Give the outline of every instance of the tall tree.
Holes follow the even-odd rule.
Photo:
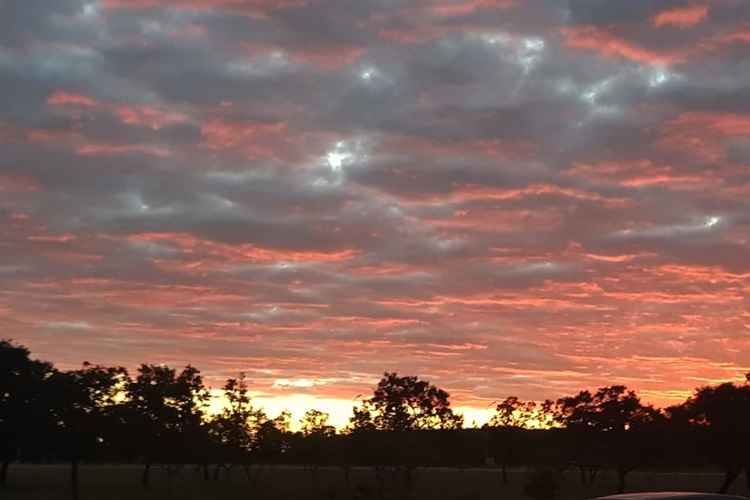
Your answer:
[[[680,407],[672,407],[669,411],[674,420],[680,417],[685,418],[699,430],[703,438],[700,442],[702,451],[713,462],[724,467],[725,477],[719,489],[719,493],[726,493],[744,467],[747,471],[750,484],[750,460],[747,456],[747,451],[750,446],[750,431],[747,426],[750,421],[750,385],[745,384],[724,383],[716,386],[707,386],[696,389],[693,395]]]
[[[239,378],[229,378],[223,387],[223,392],[226,402],[222,412],[210,420],[210,431],[213,438],[219,445],[220,460],[225,462],[241,464],[246,474],[250,479],[249,467],[251,462],[251,456],[256,444],[258,424],[268,419],[262,410],[253,407],[249,390],[244,373],[240,373]]]
[[[530,401],[523,401],[512,395],[496,405],[495,413],[490,420],[487,426],[487,455],[491,450],[494,461],[500,465],[502,482],[506,485],[509,481],[508,468],[519,460],[519,449],[523,444],[522,436],[520,431],[530,428],[534,425],[538,411],[536,402]]]
[[[178,375],[175,370],[165,366],[144,364],[139,368],[137,377],[127,384],[128,399],[125,405],[125,417],[132,435],[132,442],[137,446],[144,461],[144,469],[142,479],[143,486],[149,486],[150,466],[159,461],[166,463],[178,463],[194,458],[196,448],[185,444],[207,439],[207,428],[204,420],[205,408],[210,396],[197,369],[188,365]]]
[[[57,456],[64,457],[71,462],[71,488],[73,500],[77,500],[79,488],[79,462],[85,458],[94,458],[113,438],[115,432],[114,409],[127,379],[126,369],[119,367],[104,367],[85,363],[82,369],[63,372],[56,372],[50,376],[46,383],[46,399],[49,409],[53,431],[50,442]]]
[[[302,438],[298,445],[301,453],[301,457],[308,465],[311,475],[311,486],[314,491],[320,490],[320,486],[318,474],[319,467],[327,459],[331,458],[331,449],[327,446],[336,433],[334,427],[328,424],[329,414],[312,408],[305,413],[300,422],[300,426]]]
[[[372,397],[363,400],[359,408],[355,407],[350,426],[353,438],[367,443],[365,460],[375,464],[374,468],[379,494],[382,498],[385,478],[382,465],[389,460],[396,465],[401,477],[400,489],[404,498],[410,495],[415,483],[415,474],[417,466],[425,457],[421,450],[402,445],[409,435],[395,436],[379,436],[371,431],[387,431],[393,433],[406,433],[412,431],[435,429],[450,430],[462,429],[463,423],[463,416],[454,413],[450,405],[448,393],[432,384],[415,376],[400,376],[396,373],[386,372],[374,390]]]
[[[55,372],[51,364],[31,359],[29,350],[8,340],[0,340],[0,489],[7,484],[9,466],[12,461],[29,454],[46,442],[49,436],[44,433],[48,419],[48,411],[44,395],[44,382]]]
[[[592,483],[600,465],[612,465],[618,474],[618,492],[624,491],[627,474],[652,458],[658,450],[654,445],[652,429],[663,422],[663,416],[659,411],[650,406],[642,404],[636,393],[621,385],[602,387],[593,394],[588,391],[581,391],[576,396],[560,398],[554,407],[556,421],[574,434],[578,445],[576,458],[579,464],[584,482]],[[644,439],[647,433],[652,439]],[[610,451],[617,450],[616,454]]]
[[[355,411],[356,423],[367,425],[366,413],[372,414],[372,427],[377,430],[396,431],[405,431],[425,429],[460,429],[463,425],[463,416],[454,413],[450,406],[449,393],[415,376],[399,376],[395,373],[386,372],[375,389],[372,397],[364,400],[362,406]]]

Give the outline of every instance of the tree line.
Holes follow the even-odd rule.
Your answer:
[[[198,370],[190,365],[180,370],[161,365],[142,364],[132,376],[125,368],[85,364],[78,370],[57,370],[51,363],[34,359],[27,348],[9,341],[0,341],[0,486],[7,485],[11,463],[69,462],[72,498],[78,499],[79,463],[141,463],[143,488],[150,488],[152,467],[161,466],[171,475],[194,465],[206,480],[218,480],[224,471],[241,470],[252,488],[270,464],[303,464],[310,472],[311,487],[316,487],[320,466],[340,467],[348,487],[352,466],[371,466],[380,489],[384,487],[386,469],[399,478],[400,489],[409,492],[420,466],[495,467],[504,483],[509,482],[508,469],[520,466],[543,467],[556,473],[575,468],[583,484],[593,484],[601,470],[615,470],[618,480],[617,491],[625,491],[628,473],[647,466],[692,467],[719,466],[725,475],[718,491],[725,492],[744,471],[750,488],[750,432],[750,384],[725,383],[700,387],[683,403],[662,409],[643,403],[637,393],[619,384],[540,403],[509,397],[497,403],[492,419],[481,428],[464,428],[463,417],[451,408],[448,392],[418,377],[385,373],[371,395],[354,406],[348,427],[339,431],[329,424],[327,413],[309,409],[295,432],[291,432],[291,416],[287,411],[273,417],[253,405],[245,375],[228,379],[222,388],[227,403],[218,414],[208,414],[207,408],[211,395]]]

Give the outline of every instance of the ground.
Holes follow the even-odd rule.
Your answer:
[[[132,466],[96,466],[81,467],[80,500],[152,500],[170,498],[185,500],[266,500],[292,499],[297,500],[348,500],[352,499],[381,500],[374,471],[366,468],[354,468],[350,475],[350,486],[346,486],[344,470],[340,468],[324,468],[314,474],[311,470],[300,467],[275,467],[264,470],[257,486],[251,487],[243,471],[237,468],[217,480],[204,481],[202,472],[194,467],[185,468],[170,480],[166,471],[157,467],[153,472],[153,484],[150,490],[144,490],[140,484],[141,467]],[[501,484],[499,471],[488,469],[436,469],[417,470],[411,500],[434,499],[459,500],[528,500],[521,491],[528,472],[521,470],[511,471],[508,485]],[[13,465],[10,470],[8,490],[0,492],[0,498],[11,500],[69,500],[69,467],[63,465],[47,465],[41,466]],[[680,472],[646,471],[632,473],[629,478],[627,491],[672,490],[715,492],[722,480],[720,472],[704,471]],[[563,476],[558,500],[581,500],[613,493],[615,489],[615,477],[604,472],[594,486],[581,486],[577,473],[570,471]],[[384,476],[383,500],[403,499],[403,489],[395,486],[393,474],[388,470]],[[743,477],[733,485],[729,493],[750,496]]]

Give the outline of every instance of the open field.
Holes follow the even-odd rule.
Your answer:
[[[326,500],[381,499],[373,468],[352,468],[348,487],[342,468],[321,468],[316,475],[302,467],[274,467],[263,470],[257,486],[252,487],[241,469],[235,468],[228,474],[222,473],[220,480],[204,480],[202,472],[193,467],[185,468],[170,480],[164,469],[156,468],[152,473],[153,484],[147,492],[140,484],[141,466],[81,466],[81,485],[80,500],[152,500],[170,498],[185,500],[315,499]],[[527,472],[523,470],[511,470],[509,485],[501,484],[499,471],[490,469],[431,468],[417,470],[411,500],[434,499],[459,500],[526,499],[522,491]],[[71,497],[68,482],[69,467],[62,465],[47,465],[41,466],[15,465],[11,467],[8,491],[0,491],[0,498],[11,500],[66,500]],[[722,474],[710,471],[672,472],[643,471],[631,473],[627,491],[664,490],[686,490],[715,492],[722,480]],[[562,478],[559,500],[578,500],[613,493],[615,489],[615,476],[603,471],[594,486],[582,486],[575,471],[569,471]],[[401,499],[403,492],[390,472],[384,475],[382,497],[386,500]],[[748,496],[745,478],[741,476],[731,489],[730,493]]]

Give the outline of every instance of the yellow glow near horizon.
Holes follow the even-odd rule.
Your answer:
[[[329,414],[329,424],[339,429],[346,427],[352,414],[352,408],[358,403],[353,400],[316,397],[306,394],[293,394],[289,396],[273,397],[256,396],[252,398],[252,403],[255,408],[263,409],[270,418],[276,417],[284,411],[289,411],[291,415],[291,430],[298,430],[300,421],[308,410],[315,409]],[[215,414],[221,412],[225,405],[225,401],[222,390],[213,390],[208,413]]]
[[[291,425],[292,430],[298,430],[301,419],[308,410],[314,409],[328,413],[330,417],[329,424],[340,430],[346,427],[352,414],[352,408],[359,403],[357,399],[346,399],[317,397],[306,394],[294,394],[287,396],[268,397],[260,396],[252,397],[252,403],[255,408],[263,409],[271,419],[286,410],[292,414]],[[484,423],[488,422],[494,413],[494,409],[468,406],[455,406],[453,410],[464,416],[464,426],[468,428],[475,427],[481,427]],[[208,413],[215,414],[221,412],[225,405],[225,401],[222,390],[213,390]]]
[[[251,400],[254,408],[264,410],[269,418],[274,418],[284,411],[291,412],[291,430],[296,431],[300,429],[300,421],[308,410],[317,410],[330,414],[328,423],[340,431],[348,426],[353,407],[359,404],[359,397],[350,399],[318,397],[308,394],[297,393],[286,396],[273,396],[253,395]],[[490,421],[495,412],[495,408],[491,406],[474,406],[457,404],[452,406],[453,410],[464,417],[464,428],[478,428]],[[226,403],[222,390],[214,388],[208,410],[209,414],[217,414],[222,411]],[[665,401],[669,403],[683,400],[692,394],[688,391],[673,391],[666,393],[655,391],[656,399],[660,402]],[[527,423],[527,429],[543,429],[557,426],[557,425],[541,418],[530,418]]]

